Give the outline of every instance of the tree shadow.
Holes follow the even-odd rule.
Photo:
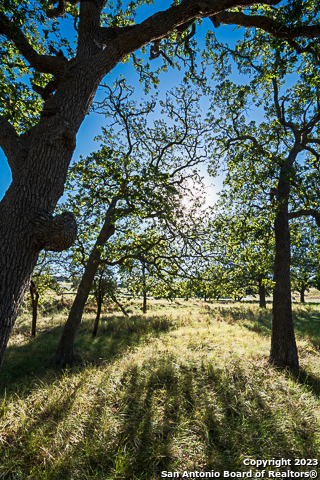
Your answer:
[[[293,458],[298,444],[302,455],[307,455],[316,443],[316,429],[310,429],[309,424],[301,414],[303,409],[297,404],[293,404],[280,382],[277,388],[272,387],[272,391],[264,385],[263,378],[255,377],[255,373],[250,376],[240,363],[235,362],[230,371],[221,380],[221,372],[210,365],[208,371],[208,379],[216,393],[217,404],[222,409],[224,421],[217,415],[214,408],[208,407],[206,413],[206,426],[208,430],[207,447],[208,445],[207,464],[209,468],[216,469],[247,471],[251,468],[243,465],[243,451],[249,458]],[[282,417],[279,411],[279,405],[274,405],[274,400],[280,394],[284,397],[282,401],[287,403],[287,409],[283,409]],[[285,471],[288,467],[278,468],[271,466],[269,470]],[[244,391],[249,389],[248,393],[244,396]],[[313,454],[317,454],[316,447]],[[296,470],[293,466],[291,470]]]
[[[302,411],[304,407],[290,402],[290,397],[283,393],[280,386],[276,392],[265,385],[265,378],[254,371],[249,372],[238,362],[223,368],[216,368],[212,365],[178,364],[175,356],[162,355],[141,365],[132,364],[124,370],[112,395],[97,393],[90,406],[91,416],[85,425],[84,440],[70,446],[69,451],[62,456],[58,465],[46,470],[47,478],[51,480],[79,478],[74,476],[75,467],[80,472],[89,472],[88,478],[106,478],[132,480],[151,480],[160,478],[161,471],[177,471],[181,473],[185,470],[210,471],[246,471],[250,468],[243,465],[244,455],[253,458],[295,458],[298,447],[300,455],[310,459],[311,452],[316,459],[316,429],[310,429],[308,422],[317,421],[309,411],[307,425]],[[274,394],[282,395],[283,411],[274,405]],[[106,375],[98,386],[103,390],[110,377]],[[271,466],[270,471],[285,471],[286,467]]]
[[[159,336],[176,326],[171,318],[162,315],[147,318],[140,316],[132,316],[128,319],[122,316],[104,317],[97,336],[93,340],[91,335],[93,320],[85,319],[80,326],[75,343],[75,350],[79,368],[84,367],[88,364],[100,364],[106,361],[111,361],[117,355],[122,355],[128,348],[141,343],[148,335]],[[49,331],[39,332],[35,338],[27,337],[23,343],[15,343],[8,346],[3,364],[0,370],[0,396],[13,390],[20,395],[28,386],[32,387],[35,380],[39,380],[43,382],[51,382],[62,374],[61,369],[54,367],[54,356],[64,325],[52,327]]]
[[[250,331],[252,331],[263,337],[270,337],[271,333],[271,325],[272,313],[271,309],[254,309],[250,306],[243,306],[214,307],[216,308],[205,307],[209,314],[213,315],[213,317],[231,323],[241,322],[241,325]],[[320,349],[320,311],[313,308],[315,304],[299,304],[293,311],[293,317],[295,333],[302,337],[307,337],[315,348]]]
[[[115,382],[107,367],[88,402],[88,417],[83,425],[81,436],[75,440],[63,438],[64,446],[55,462],[43,463],[43,458],[33,452],[42,448],[49,450],[61,440],[60,425],[68,425],[77,405],[79,395],[86,384],[85,364],[72,371],[83,373],[71,388],[58,392],[57,396],[42,404],[36,415],[30,414],[17,433],[18,442],[12,438],[15,451],[10,453],[14,457],[24,456],[20,462],[21,476],[14,468],[5,479],[26,479],[45,478],[49,480],[98,479],[152,480],[159,479],[162,471],[207,471],[212,470],[246,471],[243,462],[244,455],[251,458],[295,458],[298,450],[300,458],[317,458],[317,419],[311,409],[305,412],[305,405],[293,399],[283,388],[287,373],[275,375],[273,385],[265,369],[257,367],[250,369],[239,360],[232,361],[223,367],[179,357],[179,351],[175,353],[158,353],[147,359],[140,354],[128,363]],[[91,338],[92,321],[84,321],[79,332],[76,348],[87,362],[109,366],[118,355],[123,355],[129,348],[145,341],[151,333],[153,337],[163,335],[176,325],[165,316],[153,317],[135,316],[128,320],[123,317],[106,317],[94,342]],[[63,327],[54,327],[49,334],[41,334],[22,345],[11,345],[4,367],[10,376],[2,378],[8,391],[18,392],[21,384],[21,395],[26,395],[36,379],[49,383],[57,379],[57,375],[63,375],[60,370],[44,371],[50,364]],[[320,395],[319,379],[302,370],[294,382],[308,388],[311,395]]]
[[[313,373],[304,369],[305,368],[301,368],[300,367],[299,372],[295,373],[290,372],[286,374],[288,375],[288,378],[290,378],[296,383],[302,386],[307,387],[305,388],[318,398],[320,395],[320,378]]]

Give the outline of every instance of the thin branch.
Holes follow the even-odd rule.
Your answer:
[[[149,60],[152,60],[159,57],[161,55],[172,67],[173,65],[173,63],[170,58],[166,55],[164,51],[160,49],[160,40],[156,40],[150,48],[150,53]]]
[[[157,241],[150,244],[143,250],[138,250],[140,251],[136,253],[132,253],[124,255],[120,258],[118,260],[112,261],[107,260],[107,259],[103,260],[99,260],[99,264],[107,265],[110,266],[123,265],[126,260],[131,259],[136,259],[141,260],[142,257],[143,259],[143,254],[147,253],[149,251],[156,246],[160,244],[161,241],[165,240],[165,237],[160,237]]]
[[[316,160],[313,163],[314,167],[319,171],[319,165],[320,155],[314,148],[305,145],[304,148],[304,149],[308,151],[314,156]]]
[[[306,125],[301,129],[299,133],[301,134],[306,133],[311,133],[311,132],[314,127],[320,120],[320,112],[318,112],[318,113],[314,115]]]
[[[121,310],[124,315],[128,317],[129,316],[128,314],[120,303],[115,296],[111,295],[110,294],[110,298],[114,301],[113,302],[117,304],[117,305]]]
[[[250,135],[240,135],[240,136],[233,138],[227,141],[226,146],[227,144],[227,148],[229,148],[231,144],[237,141],[241,141],[250,140],[254,145],[256,147],[262,148],[255,137]]]
[[[58,7],[48,9],[46,12],[47,17],[52,19],[55,18],[64,16],[67,10],[67,3],[69,3],[72,5],[76,5],[81,0],[59,0],[58,2],[53,0],[52,4],[58,3]]]
[[[279,99],[279,93],[277,81],[275,77],[272,78],[274,93],[274,101],[276,109],[278,119],[279,123],[285,127],[288,127],[293,132],[296,142],[300,143],[301,139],[301,131],[298,131],[297,127],[294,123],[290,121],[286,121],[284,111],[284,100],[282,105],[280,108]]]

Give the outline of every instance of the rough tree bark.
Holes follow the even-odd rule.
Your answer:
[[[54,75],[54,82],[49,83],[46,88],[37,87],[37,91],[42,93],[45,102],[39,123],[33,128],[30,134],[19,137],[13,128],[4,117],[0,117],[0,145],[6,155],[14,180],[0,204],[0,365],[3,360],[4,353],[21,303],[30,283],[32,272],[41,249],[58,251],[68,248],[75,238],[75,223],[71,216],[64,218],[62,222],[52,220],[51,216],[58,201],[62,194],[67,171],[75,146],[76,135],[103,77],[131,53],[148,44],[163,38],[176,29],[183,32],[195,19],[209,17],[217,25],[216,15],[230,8],[255,4],[256,1],[244,0],[240,2],[233,0],[184,0],[179,4],[154,14],[140,24],[126,27],[101,27],[101,12],[106,0],[72,0],[73,4],[81,3],[77,33],[78,38],[76,56],[69,60],[62,55],[39,55],[18,26],[0,11],[0,34],[12,42],[34,71]],[[304,35],[318,36],[319,32],[313,27],[304,27],[303,31],[279,27],[275,21],[275,27],[271,34],[288,38]],[[48,11],[48,17],[63,16],[66,11],[67,0],[59,0],[59,6]],[[259,27],[269,29],[270,21],[259,16]],[[281,0],[264,0],[260,4],[277,5]]]
[[[281,170],[277,193],[278,210],[276,216],[274,224],[275,238],[274,280],[275,284],[273,291],[272,334],[271,332],[271,348],[269,362],[273,365],[280,368],[288,367],[292,369],[299,369],[298,355],[295,338],[292,312],[291,293],[290,270],[290,233],[289,226],[288,205],[290,190],[289,174],[299,149],[296,147],[290,154],[286,165]]]
[[[81,322],[84,308],[96,273],[99,266],[101,255],[100,247],[104,245],[109,238],[114,234],[115,229],[112,223],[112,217],[117,201],[115,197],[111,202],[106,214],[104,223],[102,227],[93,249],[90,255],[75,298],[66,323],[63,330],[62,334],[55,356],[55,363],[63,369],[67,364],[71,365],[75,363],[74,352],[74,343],[77,330]]]

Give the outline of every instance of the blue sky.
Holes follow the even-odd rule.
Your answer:
[[[103,117],[97,114],[92,114],[86,117],[77,135],[77,146],[72,159],[76,159],[81,155],[85,156],[93,151],[98,149],[99,145],[93,140],[95,136],[100,134]],[[128,83],[136,88],[136,98],[139,99],[143,96],[142,88],[139,82],[138,76],[131,64],[119,64],[104,80],[111,85],[114,80],[121,74],[127,78]],[[167,73],[162,73],[160,77],[160,84],[158,88],[162,96],[165,92],[181,82],[184,73],[172,69],[169,65]],[[0,148],[0,200],[4,195],[11,182],[11,173],[5,157]],[[170,6],[170,1],[166,0],[156,1],[155,5],[143,6],[138,9],[137,22],[141,21],[160,10],[164,10]],[[225,26],[215,30],[221,40],[229,42],[233,44],[240,34],[239,29],[229,26]],[[201,26],[197,26],[197,39],[200,48],[204,46],[205,33],[208,29],[213,30],[213,26],[211,20],[205,19]],[[205,182],[208,187],[208,192],[211,199],[208,203],[213,203],[216,197],[214,192],[220,189],[221,185],[221,179],[215,179],[216,188],[210,188],[211,180],[206,173],[206,169],[203,166],[202,173],[205,177]],[[74,32],[73,27],[73,23],[63,20],[61,23],[64,35],[70,39]],[[156,69],[161,59],[156,59],[150,65]]]

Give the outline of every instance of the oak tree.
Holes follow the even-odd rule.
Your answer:
[[[311,220],[306,217],[303,222],[298,218],[292,226],[291,224],[291,275],[292,291],[298,292],[300,296],[300,302],[305,303],[305,292],[308,292],[312,288],[319,288],[319,266],[320,262],[319,251],[319,229]]]
[[[188,196],[194,201],[196,209],[200,201],[194,188],[198,182],[201,188],[201,179],[196,169],[197,165],[208,158],[204,138],[205,129],[199,120],[198,96],[185,88],[173,90],[162,103],[162,113],[153,125],[148,125],[148,116],[157,105],[152,101],[138,107],[131,99],[133,90],[121,79],[112,90],[107,88],[108,94],[100,107],[109,119],[108,127],[103,127],[102,148],[86,158],[81,158],[70,167],[67,185],[69,198],[61,208],[67,208],[75,213],[79,226],[79,233],[71,251],[71,260],[74,265],[82,264],[81,280],[56,353],[55,362],[61,366],[73,363],[73,346],[76,332],[81,321],[83,310],[99,266],[123,265],[131,259],[154,263],[157,255],[156,268],[160,269],[159,260],[165,254],[171,258],[166,263],[173,263],[173,249],[167,254],[164,246],[173,243],[181,229],[180,238],[186,241],[194,232],[189,233],[187,217],[192,218],[193,210],[186,215],[181,201]],[[162,250],[156,255],[155,248]]]
[[[271,350],[269,361],[279,367],[298,368],[298,358],[294,332],[291,301],[290,266],[290,220],[307,216],[313,217],[318,225],[320,217],[319,204],[320,195],[319,186],[319,149],[320,111],[317,85],[307,85],[300,79],[289,89],[280,91],[275,63],[273,72],[267,71],[265,63],[262,69],[254,67],[269,79],[261,91],[261,97],[254,87],[234,85],[229,79],[219,85],[215,103],[219,102],[223,112],[223,116],[216,121],[215,130],[220,132],[216,139],[218,147],[216,154],[225,157],[228,168],[225,183],[230,185],[235,201],[247,204],[258,217],[262,215],[274,217],[275,253],[273,272],[273,308]],[[265,111],[264,119],[258,123],[252,120],[247,122],[246,113],[250,108],[249,99],[254,106],[263,104]]]

